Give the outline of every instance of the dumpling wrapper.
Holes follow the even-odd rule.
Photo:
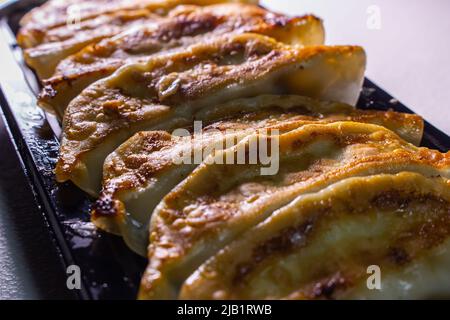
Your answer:
[[[229,33],[240,33],[249,32],[261,34],[273,37],[277,40],[291,45],[320,45],[324,43],[324,28],[321,20],[313,16],[295,17],[291,18],[284,15],[272,13],[258,6],[231,3],[203,7],[193,6],[186,6],[178,7],[169,13],[167,18],[157,20],[153,23],[148,23],[138,28],[134,28],[112,38],[105,39],[99,43],[88,46],[76,54],[62,61],[58,66],[55,75],[50,79],[44,81],[44,89],[39,98],[39,105],[47,110],[55,112],[61,119],[68,104],[85,88],[96,81],[108,76],[125,64],[145,61],[150,56],[157,53],[178,47],[185,47],[211,38]]]
[[[22,48],[30,48],[52,40],[47,35],[52,30],[59,27],[63,28],[67,26],[66,30],[68,34],[76,34],[71,22],[83,22],[87,20],[91,20],[97,17],[123,10],[134,10],[145,9],[157,12],[162,15],[179,5],[187,4],[196,5],[209,5],[219,3],[225,3],[229,2],[258,4],[258,0],[50,0],[40,6],[35,8],[23,16],[20,22],[21,28],[16,39]]]
[[[59,182],[72,181],[83,190],[93,195],[100,191],[103,164],[106,157],[136,132],[148,130],[162,130],[169,131],[192,124],[194,114],[202,109],[235,99],[254,96],[263,93],[272,94],[289,93],[355,104],[362,86],[365,66],[365,54],[362,48],[350,46],[316,46],[300,48],[284,45],[268,37],[254,34],[243,34],[218,38],[149,59],[147,63],[124,66],[111,76],[95,83],[84,90],[67,108],[63,124],[63,134],[59,158],[56,168],[56,177]]]
[[[343,179],[385,173],[397,173],[403,171],[413,171],[429,176],[440,175],[450,177],[450,154],[444,154],[424,148],[418,148],[404,141],[391,131],[379,126],[353,122],[338,122],[329,124],[311,124],[279,136],[266,137],[273,145],[278,139],[279,149],[278,156],[269,164],[224,165],[207,159],[187,178],[170,192],[157,207],[153,213],[150,228],[149,265],[143,277],[139,298],[144,299],[173,299],[177,297],[180,286],[200,265],[230,242],[239,237],[247,230],[266,219],[276,210],[286,205],[302,194],[316,192]],[[237,159],[239,153],[248,150],[248,146],[263,138],[260,134],[246,138],[233,148],[211,155],[214,159],[231,158]],[[276,175],[263,175],[261,170],[272,166],[277,162],[279,170]]]
[[[119,11],[112,13],[99,16],[92,19],[80,22],[77,27],[66,25],[55,28],[46,32],[42,39],[42,43],[30,48],[26,48],[23,53],[27,65],[34,69],[40,80],[48,79],[54,75],[56,68],[61,61],[91,44],[95,44],[103,39],[112,37],[128,29],[157,21],[162,17],[149,10],[143,9],[131,11]]]
[[[308,124],[319,123],[323,124],[340,121],[354,121],[382,125],[394,131],[408,141],[419,145],[423,130],[423,121],[419,116],[392,112],[370,111],[355,110],[352,106],[341,103],[323,102],[300,96],[275,96],[264,95],[253,98],[239,99],[196,114],[195,118],[202,121],[206,126],[201,132],[194,132],[188,139],[160,131],[140,132],[125,142],[105,160],[103,175],[103,188],[98,201],[93,207],[92,214],[93,222],[102,229],[123,236],[126,242],[133,250],[142,255],[147,255],[148,237],[148,226],[152,212],[166,194],[189,175],[201,163],[194,161],[176,162],[176,158],[187,154],[192,159],[196,153],[203,159],[215,151],[231,147],[239,141],[261,129],[271,132],[276,129],[281,133],[291,131]]]
[[[199,268],[184,284],[179,299],[413,299],[448,299],[450,295],[450,185],[448,178],[426,176],[409,172],[403,172],[396,175],[381,175],[343,180],[317,193],[302,195],[290,204],[274,213],[260,224],[246,232]],[[381,288],[370,290],[367,284],[377,284],[369,278],[378,271]]]

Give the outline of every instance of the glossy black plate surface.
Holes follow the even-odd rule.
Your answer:
[[[58,136],[59,126],[55,120],[36,106],[36,95],[38,85],[33,73],[23,64],[21,50],[17,47],[14,35],[18,28],[18,21],[23,14],[44,1],[13,1],[0,4],[0,63],[1,67],[0,78],[0,100],[6,125],[22,161],[23,168],[30,182],[36,200],[49,225],[65,267],[75,264],[81,268],[83,282],[77,296],[82,299],[135,299],[139,283],[146,261],[129,250],[120,238],[98,231],[94,227],[89,221],[89,210],[92,200],[70,183],[60,185],[55,182],[53,172],[59,148]],[[413,112],[370,81],[366,79],[358,106],[365,109],[392,110],[411,113]],[[427,122],[422,145],[445,152],[450,149],[450,138]]]

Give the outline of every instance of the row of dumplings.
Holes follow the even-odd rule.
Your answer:
[[[364,76],[366,58],[363,48],[356,46],[325,46],[323,21],[311,15],[291,17],[269,11],[252,1],[160,0],[51,0],[24,16],[18,38],[26,61],[36,72],[42,83],[39,105],[59,117],[64,125],[56,176],[59,182],[71,181],[83,190],[98,199],[92,209],[92,221],[101,229],[122,236],[132,250],[149,258],[139,294],[140,299],[299,299],[404,298],[449,297],[450,279],[447,270],[450,265],[450,154],[419,147],[423,132],[423,121],[419,116],[388,111],[359,110],[354,107],[359,96]],[[255,140],[274,144],[275,138],[278,146],[278,171],[270,175],[261,175],[265,163],[230,164],[212,159],[236,158],[241,150],[249,150]],[[375,264],[382,270],[383,280],[381,290],[371,290],[366,286],[367,268]],[[177,163],[173,158],[191,149],[207,155],[201,162]],[[188,139],[172,132],[181,128],[188,132]],[[203,124],[200,136],[194,129],[196,120]],[[68,23],[75,9],[76,23]]]

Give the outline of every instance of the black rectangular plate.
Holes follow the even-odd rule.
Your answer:
[[[65,267],[78,264],[82,271],[82,288],[78,293],[79,299],[135,299],[140,279],[146,263],[145,259],[136,255],[129,250],[120,238],[97,230],[90,222],[88,211],[93,200],[70,183],[60,184],[55,183],[53,171],[57,157],[59,145],[57,134],[58,127],[54,119],[36,106],[36,94],[38,87],[34,74],[24,65],[21,52],[16,43],[14,35],[17,31],[19,19],[23,14],[44,1],[29,1],[11,0],[0,5],[0,62],[1,66],[0,77],[0,101],[4,119],[22,162],[23,168],[30,182],[36,200],[50,227]],[[358,107],[364,109],[391,110],[409,113],[413,112],[366,78]],[[426,122],[423,146],[446,152],[450,149],[450,137]]]

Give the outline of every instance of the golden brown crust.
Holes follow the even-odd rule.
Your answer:
[[[205,5],[228,2],[253,3],[257,4],[258,0],[91,0],[87,1],[71,0],[50,0],[41,6],[34,9],[25,15],[21,21],[21,29],[18,35],[18,42],[23,48],[27,48],[35,46],[40,43],[48,31],[66,24],[74,17],[81,22],[121,10],[147,9],[153,11],[157,11],[161,14],[166,14],[171,9],[182,4]]]
[[[101,141],[105,135],[123,128],[129,127],[134,122],[156,119],[156,115],[167,113],[170,105],[174,105],[197,98],[205,91],[212,87],[220,80],[219,75],[224,74],[223,87],[235,80],[238,73],[252,79],[252,72],[257,73],[258,67],[274,62],[285,63],[291,60],[293,54],[292,50],[282,51],[284,47],[280,44],[265,38],[255,38],[256,42],[247,41],[249,36],[245,35],[229,39],[225,38],[213,42],[193,46],[189,49],[154,57],[146,65],[136,65],[128,66],[109,79],[98,82],[88,88],[70,104],[64,119],[65,132],[61,149],[61,154],[57,169],[57,176],[61,177],[69,173],[76,164],[79,151],[77,145],[83,143],[87,151]],[[227,65],[226,60],[231,52],[236,52],[237,59],[241,59],[242,65]],[[147,90],[147,96],[141,98],[134,91],[135,87]],[[201,71],[202,61],[209,70]],[[138,70],[145,67],[150,71],[143,73]],[[210,61],[217,55],[218,63]],[[146,111],[147,103],[149,108],[149,115]],[[250,63],[251,58],[255,59],[255,63]],[[189,72],[191,68],[197,68]]]
[[[135,27],[161,19],[161,17],[149,10],[141,9],[142,10],[124,11],[119,11],[101,16],[81,22],[77,28],[72,27],[65,25],[50,30],[40,37],[40,42],[30,48],[24,49],[24,57],[27,64],[35,70],[41,80],[50,78],[54,73],[56,67],[60,61],[79,51],[90,44],[94,44],[105,38],[109,38],[131,28]]]
[[[17,36],[17,41],[22,48],[26,49],[35,47],[42,44],[66,40],[75,36],[80,29],[93,30],[97,27],[101,26],[101,22],[106,22],[117,13],[126,16],[126,11],[121,12],[120,3],[126,2],[123,0],[103,0],[83,1],[65,0],[63,1],[56,0],[49,1],[43,5],[32,10],[22,19],[22,26]],[[139,10],[139,6],[134,7],[128,7],[131,11],[135,9]],[[71,23],[79,23],[76,27],[70,26]]]
[[[366,286],[368,266],[378,266],[382,272],[382,293],[387,300],[405,296],[421,298],[430,298],[420,294],[423,289],[419,284],[421,277],[426,277],[427,273],[414,272],[407,288],[390,283],[389,275],[393,273],[398,281],[408,273],[407,267],[418,263],[448,241],[450,233],[450,180],[438,177],[428,178],[418,174],[404,172],[396,175],[382,175],[344,180],[318,193],[300,197],[259,225],[248,231],[238,240],[227,247],[198,270],[183,286],[180,299],[333,299],[370,296],[370,291]],[[437,277],[439,270],[445,271],[446,265],[433,265],[429,271]],[[448,246],[444,246],[438,255],[447,254]],[[429,287],[435,281],[427,278]]]
[[[71,180],[90,195],[98,195],[103,162],[103,191],[92,209],[92,219],[97,227],[122,236],[132,250],[144,255],[148,246],[149,264],[142,279],[139,299],[329,299],[378,297],[366,289],[367,265],[381,266],[383,274],[382,298],[426,298],[441,294],[449,297],[450,237],[450,154],[419,147],[424,127],[422,117],[392,112],[354,110],[363,80],[366,56],[362,48],[354,46],[313,46],[324,42],[323,22],[314,16],[290,17],[265,10],[252,0],[51,0],[23,17],[16,41],[24,50],[25,61],[35,70],[45,87],[38,100],[40,106],[64,118],[61,151],[56,170],[57,181]],[[263,148],[261,140],[271,151],[270,164],[251,156],[251,147]],[[203,121],[202,137],[195,136],[191,125],[196,120]],[[175,159],[190,148],[189,163],[174,163]],[[187,128],[187,139],[168,132],[177,128]],[[202,160],[196,159],[195,151],[201,151]]]
[[[342,77],[344,85],[356,91],[349,92],[352,100],[362,79],[366,56],[360,47],[331,47],[319,46],[300,49],[288,47],[269,38],[253,34],[242,34],[216,39],[152,58],[145,64],[129,65],[119,70],[111,77],[98,82],[89,87],[72,102],[66,112],[64,120],[64,132],[59,159],[56,170],[58,181],[74,180],[77,175],[76,170],[90,170],[84,167],[82,156],[93,150],[114,134],[126,136],[118,145],[135,132],[145,129],[150,129],[165,120],[170,122],[176,117],[190,121],[194,112],[207,106],[243,96],[251,96],[263,90],[271,94],[281,90],[300,94],[307,93],[327,97],[323,90],[330,90],[329,77],[325,73],[322,80],[315,78],[311,84],[304,85],[310,78],[302,79],[302,75],[309,72],[309,62],[314,67],[327,68],[327,61],[333,59],[332,73],[339,72],[336,64],[342,63],[343,73],[334,76]],[[351,62],[353,66],[351,71],[344,67]],[[346,90],[335,90],[339,95]],[[170,124],[162,129],[171,130]],[[333,80],[333,85],[341,82]]]
[[[222,4],[204,7],[190,6],[179,7],[170,12],[166,19],[162,19],[127,32],[121,35],[101,41],[85,48],[78,53],[62,61],[59,65],[54,76],[44,82],[45,88],[40,97],[40,105],[52,109],[56,109],[58,114],[62,114],[68,103],[88,85],[101,78],[108,76],[124,64],[146,59],[153,54],[178,47],[184,47],[225,34],[250,32],[272,36],[278,40],[289,44],[310,45],[318,45],[323,44],[324,34],[322,22],[318,18],[311,16],[298,17],[290,18],[286,16],[270,12],[258,6],[239,4]],[[84,83],[78,87],[77,83]]]
[[[280,136],[280,150],[279,171],[276,176],[260,177],[259,166],[231,166],[215,164],[203,164],[192,173],[189,177],[166,196],[153,214],[149,252],[149,266],[143,280],[141,290],[141,298],[161,299],[174,298],[178,285],[194,271],[197,266],[243,232],[271,215],[273,211],[285,205],[301,194],[316,191],[345,178],[383,173],[394,173],[402,171],[416,171],[429,176],[439,175],[450,176],[450,154],[442,154],[436,151],[415,147],[402,141],[394,133],[377,126],[350,122],[324,125],[308,125]],[[225,153],[236,153],[239,145]]]
[[[144,25],[140,28],[111,39],[107,39],[97,44],[89,46],[64,61],[59,65],[55,76],[72,78],[84,73],[110,68],[109,70],[114,70],[123,65],[126,59],[150,55],[163,49],[177,47],[191,44],[195,41],[201,42],[206,36],[210,37],[232,32],[243,32],[259,33],[268,35],[280,33],[284,33],[285,37],[279,37],[281,42],[289,36],[300,37],[292,42],[307,45],[318,45],[323,43],[312,42],[307,38],[302,38],[295,34],[294,29],[306,24],[321,24],[319,19],[311,15],[300,17],[290,18],[284,15],[274,13],[257,6],[240,4],[222,4],[203,7],[193,7],[185,6],[174,10],[169,13],[168,17],[148,26]]]
[[[321,102],[301,96],[264,96],[233,101],[208,110],[206,114],[198,114],[194,117],[206,124],[201,136],[196,134],[189,140],[161,132],[140,132],[128,140],[110,155],[105,162],[103,172],[103,188],[99,198],[93,208],[92,218],[99,228],[110,230],[115,229],[117,234],[124,234],[126,240],[133,249],[143,254],[146,243],[132,243],[127,234],[131,232],[127,229],[122,232],[124,217],[146,224],[149,220],[155,204],[161,200],[159,192],[163,183],[165,189],[169,190],[176,186],[195,166],[190,166],[177,175],[173,173],[182,165],[174,163],[175,156],[190,148],[205,150],[213,145],[225,145],[222,140],[234,138],[235,143],[260,129],[287,132],[308,124],[323,124],[341,121],[352,121],[382,125],[403,136],[408,142],[419,143],[424,121],[418,116],[393,112],[369,111],[356,110],[347,104],[328,102]],[[145,208],[146,213],[128,208],[121,200],[132,199],[133,207]],[[170,175],[171,179],[167,181],[166,177]],[[149,191],[154,187],[154,192]]]
[[[279,113],[274,109],[263,112],[257,112],[248,114],[240,113],[238,119],[230,117],[222,121],[218,121],[204,129],[204,134],[211,130],[217,130],[225,134],[226,130],[231,130],[236,132],[247,130],[249,135],[258,131],[257,129],[278,130],[282,133],[296,129],[303,125],[316,123],[324,124],[341,121],[350,121],[375,124],[387,127],[398,134],[410,129],[413,135],[412,143],[417,144],[416,131],[420,131],[421,118],[417,116],[394,112],[351,110],[334,114],[323,114],[318,117],[298,114],[294,109],[291,113]],[[148,180],[152,178],[156,172],[162,172],[172,163],[166,161],[161,157],[154,157],[153,153],[173,147],[178,146],[175,138],[166,132],[148,131],[136,134],[114,152],[114,157],[109,158],[110,163],[105,163],[104,176],[104,187],[102,193],[108,195],[139,188],[144,186]],[[394,122],[390,122],[390,118],[395,118]],[[162,163],[154,162],[158,160],[164,161]],[[411,127],[405,130],[406,125]],[[206,139],[210,137],[202,135]]]

